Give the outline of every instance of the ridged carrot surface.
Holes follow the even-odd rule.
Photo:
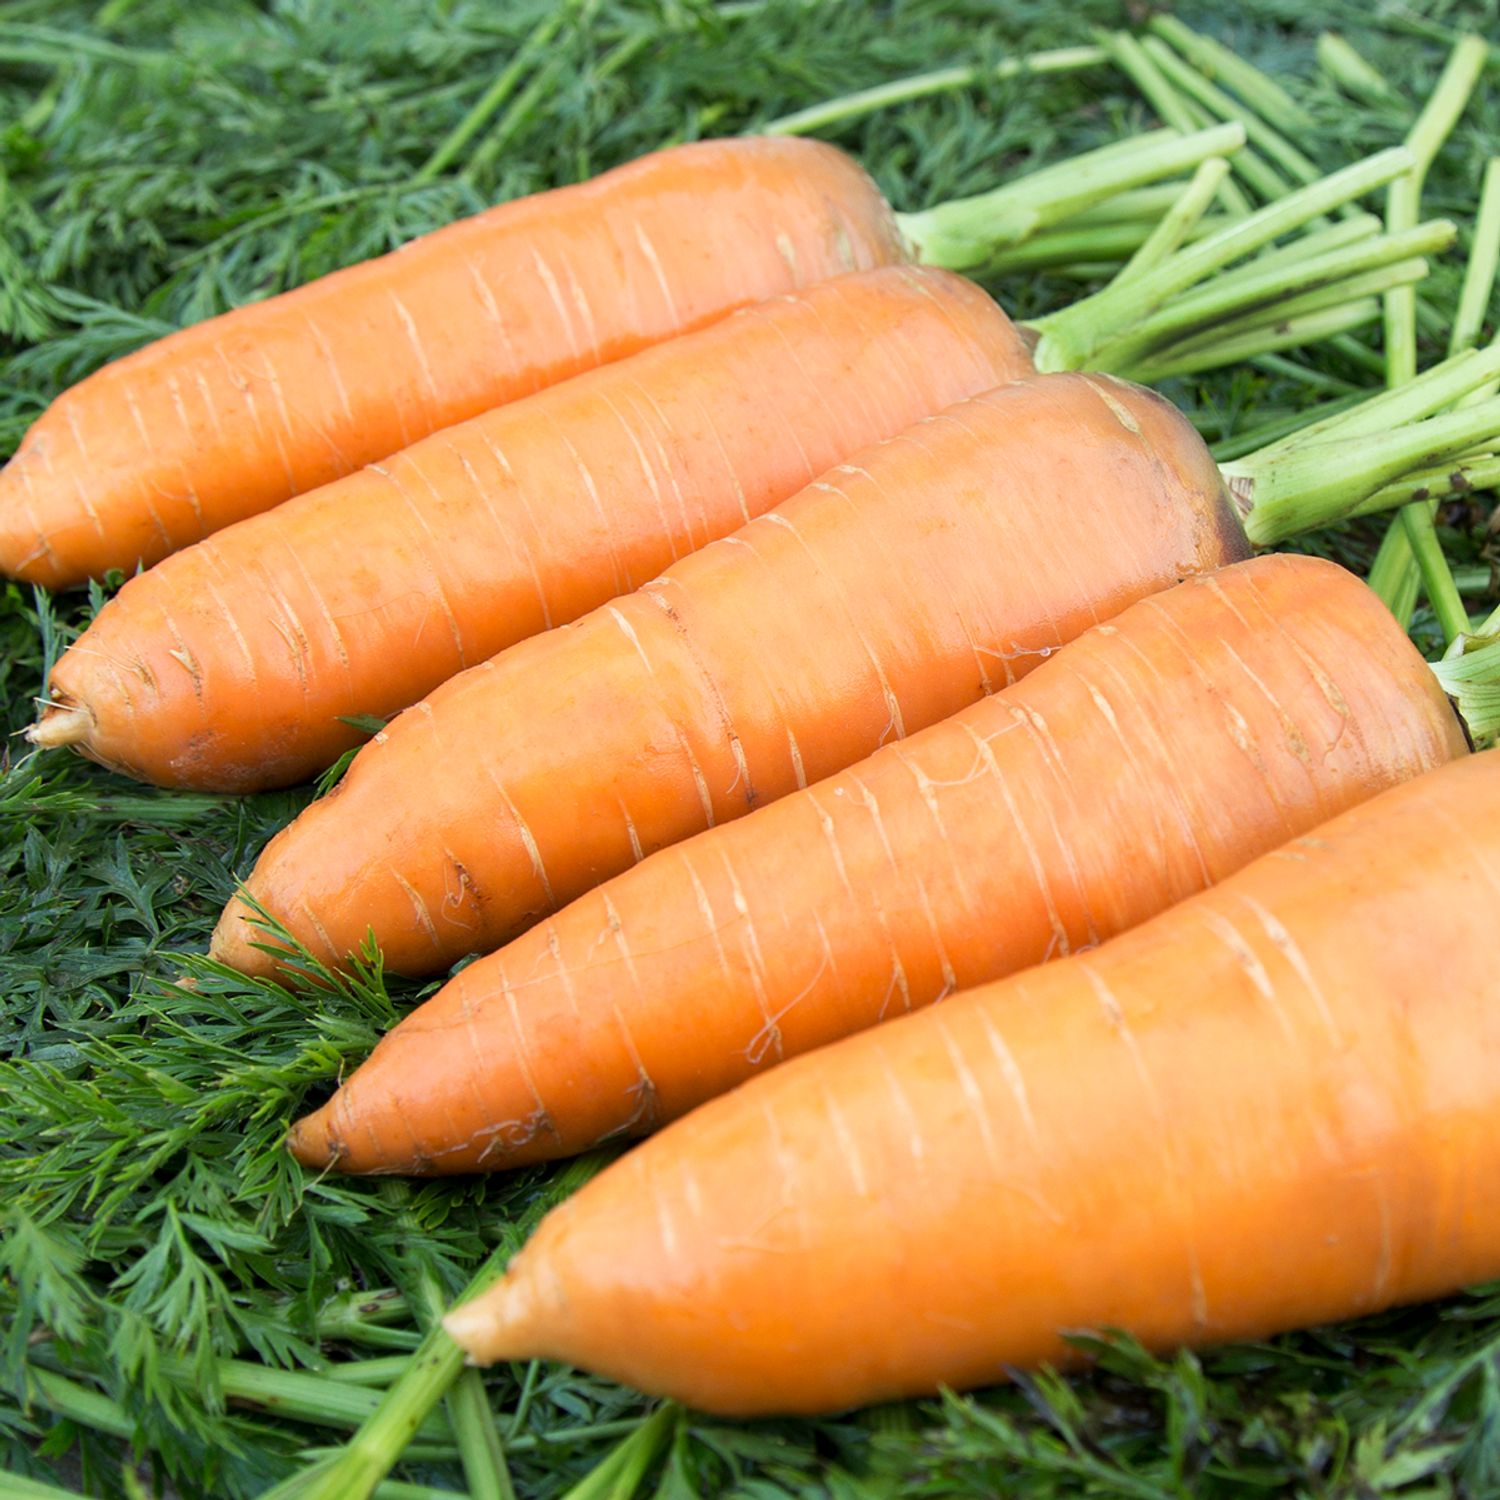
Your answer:
[[[1460,725],[1437,680],[1379,598],[1350,573],[1319,559],[1272,554],[1145,599],[1085,634],[1018,684],[822,783],[658,853],[458,975],[392,1032],[323,1109],[297,1124],[288,1143],[306,1165],[355,1171],[460,1172],[517,1166],[652,1129],[785,1059],[968,988],[1115,936],[1364,799],[1467,752]]]
[[[1175,581],[1242,556],[1247,548],[1216,467],[1188,421],[1157,395],[1109,377],[1059,374],[1011,384],[954,406],[836,468],[771,513],[674,565],[655,583],[453,678],[360,751],[335,794],[316,803],[270,844],[247,883],[252,895],[325,959],[340,963],[372,927],[394,972],[437,972],[468,951],[494,949],[537,919],[657,849],[819,780],[1013,682],[1082,630]],[[272,966],[233,904],[214,935],[217,957],[257,972]]]
[[[1252,1338],[1432,1297],[1500,1273],[1500,923],[1500,755],[1469,756],[1359,806],[1100,949],[1030,971],[794,1061],[691,1114],[622,1158],[546,1218],[496,1288],[449,1316],[447,1328],[479,1361],[553,1356],[719,1413],[814,1412],[1002,1379],[1004,1369],[1072,1359],[1060,1331],[1120,1326],[1156,1349]]]
[[[960,400],[1031,371],[1029,353],[1004,313],[976,287],[944,271],[898,266],[845,276],[743,310],[714,324],[449,428],[388,459],[222,532],[129,581],[55,667],[39,735],[83,732],[75,748],[112,767],[161,784],[240,792],[298,781],[324,767],[361,737],[340,716],[395,714],[460,670],[652,580],[668,564],[770,509],[844,457]]]
[[[850,158],[826,145],[799,139],[744,138],[694,143],[651,154],[590,181],[505,204],[430,234],[393,253],[180,331],[104,368],[59,397],[29,430],[15,458],[0,473],[0,572],[59,589],[114,567],[132,571],[235,521],[357,469],[446,426],[715,319],[733,308],[847,271],[900,261],[905,255],[892,213],[872,182]]]

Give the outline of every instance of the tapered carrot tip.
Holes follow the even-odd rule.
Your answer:
[[[43,749],[61,748],[77,744],[88,739],[92,725],[92,716],[88,709],[82,706],[48,707],[38,722],[25,729],[25,737],[33,744]]]
[[[316,1170],[322,1170],[334,1165],[340,1153],[330,1133],[327,1105],[294,1122],[288,1131],[285,1140],[286,1148],[301,1165]]]
[[[545,1342],[537,1337],[546,1330],[547,1312],[534,1280],[525,1272],[524,1261],[495,1286],[450,1311],[443,1319],[444,1330],[464,1350],[470,1364],[487,1365],[499,1360],[538,1357],[550,1353]]]
[[[257,941],[266,941],[266,935],[261,929],[253,927],[245,920],[239,903],[232,901],[222,914],[211,936],[208,957],[253,978],[276,977],[279,969],[276,959],[255,945]]]

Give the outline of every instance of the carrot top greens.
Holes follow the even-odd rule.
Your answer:
[[[290,1480],[392,1399],[352,1458],[334,1458],[391,1496],[621,1494],[839,1495],[1482,1494],[1500,1485],[1500,1299],[1493,1291],[1268,1344],[1154,1361],[1122,1339],[1097,1345],[1099,1372],[817,1421],[744,1425],[702,1420],[569,1370],[531,1364],[465,1375],[445,1400],[452,1350],[409,1366],[439,1309],[598,1162],[446,1184],[312,1179],[281,1149],[286,1122],[325,1096],[421,992],[369,966],[352,978],[321,977],[300,997],[190,959],[261,844],[311,793],[232,799],[146,791],[80,763],[34,760],[11,738],[0,789],[0,1270],[0,1467],[69,1493],[252,1496]],[[0,452],[68,381],[174,327],[371,255],[491,202],[591,174],[670,140],[742,131],[865,88],[957,68],[962,88],[912,90],[873,112],[843,109],[818,132],[853,151],[901,208],[951,200],[1164,123],[1133,78],[1095,58],[1093,26],[1119,26],[1116,4],[874,7],[775,0],[665,6],[612,0],[484,6],[393,0],[358,16],[328,0],[202,7],[183,0],[12,0],[0,26]],[[1278,0],[1182,7],[1179,19],[1274,76],[1292,111],[1221,70],[1212,78],[1326,174],[1405,139],[1457,40],[1442,24],[1337,0],[1305,23]],[[1163,385],[1226,458],[1276,441],[1302,412],[1343,409],[1385,379],[1376,320],[1214,375],[1177,374]],[[1180,184],[1100,204],[996,262],[985,281],[1020,319],[1055,313],[1137,251],[1180,192]],[[10,585],[0,596],[0,669],[8,731],[28,724],[47,667],[104,597],[47,599]],[[1444,499],[1435,531],[1477,628],[1493,606],[1486,527],[1496,464],[1480,455],[1412,486]],[[1500,94],[1492,61],[1428,172],[1421,217],[1452,219],[1468,249],[1486,160],[1500,153]],[[1417,369],[1442,359],[1460,300],[1462,255],[1435,253],[1416,300]],[[1383,79],[1392,97],[1374,104],[1341,90],[1349,59],[1319,67],[1317,26],[1327,24]],[[1194,128],[1211,121],[1205,94],[1175,93],[1182,37],[1160,25],[1143,54]],[[1378,517],[1303,542],[1365,573],[1384,527]],[[1186,245],[1221,229],[1229,186],[1254,208],[1271,189],[1239,168],[1215,188]],[[1091,49],[1040,78],[1006,60],[1059,48]],[[1412,627],[1429,658],[1441,654],[1442,633],[1424,604]],[[1255,153],[1293,186],[1261,137]],[[1171,346],[1190,370],[1191,338]]]

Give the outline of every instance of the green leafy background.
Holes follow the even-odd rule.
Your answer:
[[[426,1184],[308,1179],[279,1149],[285,1123],[357,1061],[421,991],[367,973],[293,996],[195,961],[235,878],[311,790],[237,800],[153,792],[64,757],[26,758],[13,737],[0,774],[0,1092],[0,1440],[10,1469],[97,1495],[251,1496],[292,1471],[299,1453],[342,1437],[329,1402],[323,1428],[277,1415],[259,1367],[307,1372],[399,1354],[494,1245],[514,1244],[579,1171]],[[1110,3],[598,3],[573,5],[506,105],[436,173],[426,163],[553,7],[551,3],[117,0],[99,7],[16,0],[0,8],[0,445],[5,453],[62,386],[169,328],[294,285],[496,201],[589,175],[670,141],[740,131],[809,102],[926,68],[1088,40],[1088,27],[1142,19]],[[734,1424],[688,1418],[653,1483],[667,1496],[1500,1495],[1500,1296],[1481,1291],[1438,1305],[1263,1344],[1158,1362],[1115,1338],[1087,1378],[1030,1377],[981,1393],[809,1422]],[[898,109],[834,131],[903,209],[986,188],[1017,172],[1156,122],[1123,78],[1104,72],[991,85]],[[1354,108],[1319,77],[1312,57],[1317,26],[1336,24],[1412,102],[1431,89],[1454,26],[1500,31],[1496,3],[1401,6],[1254,0],[1180,12],[1286,80],[1319,121],[1304,147],[1327,169],[1401,139],[1412,107]],[[558,1366],[496,1369],[488,1388],[521,1496],[559,1496],[648,1410],[634,1394]],[[1213,440],[1371,378],[1324,351],[1308,351],[1301,380],[1246,369],[1169,388]],[[9,732],[29,722],[48,664],[88,620],[104,593],[48,597],[10,584],[0,598],[0,673]],[[1500,151],[1494,67],[1430,178],[1425,208],[1469,226],[1485,158]],[[1443,538],[1477,609],[1488,606],[1488,504],[1473,500],[1443,512]],[[992,287],[1020,315],[1058,305],[1078,291],[1065,277],[1025,275]],[[440,1437],[418,1438],[402,1478],[462,1491],[462,1471]],[[1370,522],[1307,543],[1363,571],[1380,529]],[[1453,307],[1462,260],[1445,256],[1423,293],[1439,315]],[[1421,612],[1413,631],[1429,650],[1438,638]],[[1422,352],[1441,353],[1438,317]]]

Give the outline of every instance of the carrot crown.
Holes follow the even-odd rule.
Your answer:
[[[1462,405],[1463,396],[1485,389],[1500,373],[1499,341],[1482,351],[1467,351],[1431,368],[1419,377],[1221,467],[1252,543],[1263,546],[1348,518],[1477,487],[1500,474],[1500,464],[1490,451],[1500,442],[1500,397]]]
[[[1500,735],[1500,608],[1472,630],[1457,636],[1440,661],[1430,664],[1437,678],[1454,703],[1474,741],[1486,741]],[[1487,459],[1494,472],[1490,482],[1500,482],[1500,463]]]

